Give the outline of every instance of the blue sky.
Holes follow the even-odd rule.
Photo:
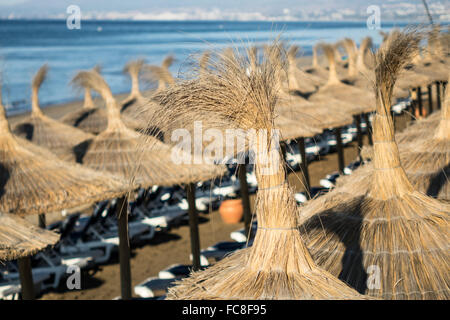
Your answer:
[[[127,18],[137,13],[142,13],[141,19],[160,18],[164,20],[173,17],[191,19],[197,17],[201,19],[214,19],[223,16],[228,19],[244,19],[248,17],[252,19],[270,17],[295,17],[304,16],[311,12],[341,10],[353,10],[361,13],[370,5],[404,5],[399,10],[410,10],[408,6],[415,5],[417,11],[423,11],[422,0],[313,0],[219,0],[98,0],[0,0],[0,17],[26,17],[30,18],[37,17],[64,17],[67,6],[74,4],[79,6],[86,17],[108,17]],[[450,0],[427,0],[432,6],[437,3],[450,9]],[[386,13],[394,9],[386,8]]]

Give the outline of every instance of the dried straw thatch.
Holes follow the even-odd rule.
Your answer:
[[[374,100],[374,95],[372,91],[364,90],[345,84],[339,80],[336,69],[335,56],[333,47],[330,45],[324,45],[322,46],[329,63],[329,76],[327,84],[319,89],[318,92],[313,94],[310,99],[312,100],[317,99],[322,99],[331,98],[351,104],[355,107],[345,110],[353,115],[370,112],[375,109]]]
[[[450,141],[448,124],[450,120],[450,100],[448,91],[447,91],[444,104],[441,112],[437,113],[430,119],[422,120],[410,126],[406,132],[396,135],[396,141],[402,141],[399,145],[400,159],[408,177],[415,189],[430,196],[440,199],[450,200],[450,186],[449,182],[450,170]],[[367,159],[373,158],[373,148],[367,148],[364,153],[364,157]]]
[[[318,55],[319,51],[323,49],[324,43],[317,43],[317,44],[313,46],[313,53],[312,66],[305,69],[306,72],[315,76],[322,79],[326,80],[328,77],[328,70],[324,67],[319,64],[319,57]]]
[[[313,137],[321,133],[323,131],[317,127],[308,125],[304,123],[300,126],[298,121],[293,119],[282,116],[277,116],[274,121],[275,128],[280,129],[281,133],[281,140],[287,140],[294,139],[302,137],[304,138]]]
[[[74,80],[76,84],[97,91],[105,101],[108,118],[108,124],[107,129],[94,138],[87,147],[85,153],[80,157],[79,161],[92,169],[111,172],[124,178],[132,184],[144,187],[155,185],[170,185],[208,180],[221,175],[225,172],[225,167],[213,165],[175,164],[172,155],[173,149],[151,136],[145,136],[126,127],[121,119],[117,104],[107,84],[99,74],[94,72],[80,72]],[[179,157],[187,155],[180,153]]]
[[[437,111],[425,118],[418,119],[407,126],[403,131],[396,134],[396,140],[401,148],[403,144],[415,141],[418,139],[426,139],[431,138],[434,134],[433,128],[435,128],[439,125],[442,116],[441,111]]]
[[[373,124],[374,151],[373,168],[362,168],[366,175],[359,174],[359,180],[353,180],[351,185],[346,184],[319,198],[310,202],[303,208],[300,219],[303,224],[300,228],[314,259],[318,264],[355,288],[360,292],[386,299],[448,299],[450,295],[449,253],[448,242],[450,205],[428,197],[414,190],[403,169],[394,137],[393,123],[389,110],[393,88],[398,73],[417,49],[420,37],[413,31],[391,35],[377,53],[376,81],[377,111]]]
[[[66,154],[81,142],[92,138],[92,135],[67,125],[44,115],[39,106],[38,93],[39,89],[46,77],[48,69],[47,65],[43,65],[39,70],[34,77],[32,83],[32,111],[29,117],[15,125],[13,129],[13,133],[18,136],[27,139],[33,143],[49,150],[58,156],[62,156]]]
[[[324,83],[323,79],[307,73],[303,71],[298,67],[296,58],[299,51],[299,47],[291,45],[287,53],[288,62],[289,62],[287,77],[287,84],[288,92],[297,92],[303,95],[308,95],[316,91],[318,87]]]
[[[373,45],[372,38],[368,36],[363,39],[358,50],[356,62],[356,66],[358,70],[364,74],[368,72],[368,70],[373,68],[373,59],[374,57],[371,49],[372,49]]]
[[[413,66],[411,70],[419,74],[422,74],[428,77],[433,81],[447,81],[450,69],[446,61],[442,59],[442,48],[438,36],[439,32],[438,28],[434,27],[428,34],[428,45],[425,58],[419,61]]]
[[[283,82],[285,73],[281,64],[283,58],[280,53],[279,55],[270,54],[269,57],[273,65],[278,65],[279,71],[276,78],[277,82],[277,87],[281,89],[278,94],[277,105],[275,109],[275,114],[283,116],[285,118],[291,119],[299,123],[308,124],[309,127],[321,130],[348,125],[353,122],[353,118],[344,111],[350,107],[347,103],[343,103],[337,100],[328,98],[326,101],[318,101],[311,102],[300,96],[287,93],[283,90],[284,86]],[[293,59],[291,50],[289,50],[287,56],[290,67]],[[271,49],[270,46],[266,46],[267,51]],[[289,58],[290,53],[291,57]]]
[[[368,90],[372,91],[375,84],[375,77],[374,70],[368,68],[365,62],[367,56],[374,58],[371,50],[369,49],[372,44],[372,41],[370,37],[366,37],[362,42],[359,51],[357,51],[355,42],[351,39],[347,38],[342,41],[348,54],[349,66],[347,75],[341,79],[344,83],[354,86],[363,90]],[[394,88],[393,97],[397,99],[401,99],[409,97],[409,91],[395,86]]]
[[[166,110],[154,116],[169,127],[174,120],[178,125],[183,118],[204,120],[204,125],[210,127],[263,131],[268,134],[262,139],[253,140],[252,148],[256,151],[256,173],[259,187],[256,203],[256,211],[259,228],[252,247],[236,252],[204,271],[196,272],[169,289],[168,299],[311,299],[362,298],[357,293],[315,266],[296,229],[297,207],[292,192],[285,179],[284,163],[280,159],[276,136],[272,136],[274,125],[274,111],[278,89],[276,87],[277,65],[270,64],[266,55],[258,67],[258,72],[246,73],[249,63],[247,58],[223,55],[219,55],[207,63],[212,67],[200,78],[182,81],[157,97]],[[279,50],[279,46],[273,46],[267,51]]]
[[[85,94],[83,107],[67,114],[60,119],[60,121],[66,124],[77,128],[89,133],[93,134],[97,134],[101,132],[106,129],[107,123],[106,116],[106,112],[104,108],[100,106],[94,104],[92,99],[91,90],[87,88],[84,89]],[[100,72],[99,67],[94,68],[95,72]]]
[[[23,219],[13,215],[9,214],[0,213],[0,263],[3,261],[13,260],[30,256],[51,246],[59,241],[59,235],[55,233],[35,226]]]
[[[2,184],[0,188],[0,212],[11,213],[20,215],[41,214],[76,207],[119,196],[126,191],[124,183],[109,175],[105,175],[88,169],[76,164],[70,164],[60,160],[48,151],[25,140],[11,134],[3,107],[0,102],[0,172]]]
[[[284,96],[280,101],[276,108],[276,113],[290,119],[294,120],[298,123],[306,123],[310,126],[318,128],[322,130],[340,127],[352,124],[353,120],[352,116],[345,112],[347,104],[329,99],[326,101],[317,101],[311,102],[300,97],[289,97]]]
[[[348,78],[354,78],[358,76],[359,74],[357,67],[357,48],[356,44],[353,40],[349,38],[346,38],[342,40],[342,44],[346,51],[347,55],[348,66],[347,68]]]
[[[145,74],[144,70],[153,68],[153,66],[147,66],[142,58],[128,62],[125,66],[123,72],[128,74],[132,82],[131,92],[125,100],[121,102],[120,111],[125,123],[128,127],[142,131],[146,129],[147,123],[146,119],[142,119],[142,114],[148,110],[150,105],[156,107],[149,99],[144,97],[141,93],[139,87],[139,81],[141,73]],[[168,66],[172,63],[172,59],[167,59],[169,60],[164,64]],[[162,70],[164,69],[161,67],[154,67]]]
[[[122,115],[126,118],[134,120],[138,123],[139,129],[146,130],[148,123],[148,117],[145,115],[152,114],[157,109],[161,107],[150,98],[144,98],[139,90],[139,74],[143,72],[143,78],[147,81],[157,81],[158,85],[156,92],[163,90],[169,85],[173,84],[174,80],[169,70],[174,60],[174,56],[168,55],[163,61],[161,66],[145,65],[142,60],[130,61],[125,68],[125,71],[129,73],[132,80],[132,90],[130,96],[122,103],[121,110]]]

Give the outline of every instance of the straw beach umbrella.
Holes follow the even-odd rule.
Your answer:
[[[339,156],[339,166],[343,171],[344,165],[344,161],[340,129],[341,126],[352,124],[353,119],[348,115],[339,110],[342,103],[338,102],[330,105],[317,102],[313,103],[298,95],[289,94],[285,89],[283,82],[285,73],[280,71],[277,80],[277,85],[280,89],[278,96],[278,102],[275,110],[275,114],[297,122],[297,130],[304,127],[304,123],[318,132],[331,128],[335,131]],[[303,182],[308,198],[310,195],[310,183],[306,153],[305,146],[305,138],[312,136],[304,134],[296,137],[301,157],[301,161],[300,165],[303,177]],[[269,56],[273,65],[278,64],[281,71],[283,69],[280,64],[282,57],[272,54],[267,56]],[[290,67],[294,61],[294,53],[298,49],[290,47],[287,56]],[[296,76],[302,77],[304,80],[308,78],[304,73],[297,73]],[[270,46],[266,46],[266,50],[270,50]],[[287,74],[289,78],[289,68]],[[299,122],[303,126],[298,126]]]
[[[349,107],[349,103],[341,102],[327,96],[325,100],[321,96],[313,102],[309,101],[302,97],[297,95],[292,95],[283,90],[283,72],[279,72],[277,76],[277,85],[280,89],[278,103],[276,107],[276,113],[299,122],[300,123],[308,123],[308,125],[323,130],[333,128],[337,140],[338,158],[340,171],[344,170],[344,160],[341,137],[340,126],[352,124],[353,120],[344,110]],[[272,64],[280,64],[282,57],[273,55],[269,55]],[[301,138],[298,142],[301,153],[304,146],[304,142]],[[306,158],[301,160],[306,166]],[[266,49],[271,49],[267,45]],[[280,65],[280,70],[282,69]]]
[[[412,125],[406,131],[396,135],[396,139],[399,143],[400,158],[407,175],[415,189],[428,195],[439,199],[450,200],[449,176],[450,174],[450,141],[448,124],[450,117],[450,101],[448,89],[443,107],[441,111],[425,119],[416,122]],[[365,152],[365,158],[373,158],[373,150],[368,148]]]
[[[125,187],[123,182],[109,175],[96,172],[75,164],[70,164],[60,160],[47,150],[33,144],[28,141],[13,135],[10,131],[3,107],[0,102],[0,161],[1,173],[0,212],[22,216],[35,214],[39,215],[60,210],[72,208],[119,196],[126,191]],[[22,287],[25,291],[23,294],[26,299],[33,299],[33,291],[26,291],[32,287],[32,277],[29,259],[19,259],[19,266],[21,270]]]
[[[59,241],[59,235],[53,232],[35,226],[24,219],[11,214],[0,213],[0,261],[4,261],[15,260],[31,256],[53,245]]]
[[[128,74],[131,80],[131,91],[127,98],[122,102],[122,108],[131,106],[132,104],[139,103],[143,97],[140,91],[139,86],[139,79],[140,73],[145,64],[144,59],[133,60],[128,62],[125,66],[123,70],[123,74]]]
[[[376,92],[377,110],[373,125],[374,149],[373,168],[361,168],[365,173],[350,185],[346,184],[307,204],[300,213],[301,231],[314,260],[321,266],[355,288],[360,292],[385,299],[448,299],[450,295],[450,285],[448,239],[450,205],[428,197],[414,190],[403,169],[394,137],[393,123],[389,111],[394,86],[397,75],[417,49],[420,38],[414,31],[408,31],[390,36],[383,44],[376,55]]]
[[[354,117],[357,125],[358,135],[358,148],[362,148],[362,137],[360,125],[361,121],[361,116],[365,117],[367,124],[369,123],[367,114],[373,112],[375,107],[373,102],[374,98],[373,92],[366,89],[363,89],[343,83],[338,77],[336,68],[335,57],[333,51],[333,47],[329,45],[323,45],[323,50],[328,60],[329,66],[329,71],[328,82],[309,98],[310,101],[325,102],[330,99],[336,100],[340,102],[330,102],[328,103],[339,104],[343,107],[343,109]],[[369,141],[371,141],[370,131],[369,133]],[[342,171],[343,167],[340,167],[340,171]]]
[[[15,125],[13,129],[13,133],[18,136],[27,139],[33,143],[49,150],[58,156],[64,155],[75,146],[81,142],[92,138],[92,135],[72,127],[53,119],[43,114],[39,106],[38,93],[39,89],[46,77],[48,69],[47,65],[43,65],[35,75],[32,82],[32,108],[31,115],[24,120]]]
[[[34,296],[34,285],[31,273],[28,272],[31,269],[29,257],[54,245],[59,241],[60,236],[56,233],[39,228],[31,224],[25,220],[16,216],[9,214],[0,213],[0,263],[11,260],[18,260],[18,264],[21,283],[22,299],[32,299]]]
[[[154,110],[160,107],[150,98],[144,98],[140,92],[139,87],[139,76],[142,72],[142,76],[148,81],[152,81],[157,80],[158,86],[155,93],[165,89],[168,85],[173,84],[174,80],[168,68],[173,64],[174,57],[170,55],[164,59],[161,66],[150,65],[146,65],[143,60],[130,61],[124,68],[124,72],[128,72],[132,81],[132,88],[129,97],[122,102],[121,109],[122,115],[139,123],[139,127],[142,131],[147,129],[148,121],[145,115],[152,114]]]
[[[358,114],[371,112],[375,110],[373,91],[371,92],[364,90],[345,84],[339,80],[336,69],[334,50],[331,45],[323,45],[323,50],[329,62],[329,75],[327,84],[319,89],[318,92],[313,94],[309,100],[313,101],[317,99],[333,98],[354,105],[355,107],[348,110],[351,114]]]
[[[336,137],[338,156],[339,169],[343,171],[344,165],[344,158],[341,134],[341,127],[352,124],[353,122],[351,115],[342,112],[342,107],[347,105],[338,101],[327,101],[329,104],[319,101],[311,102],[298,96],[292,97],[283,96],[279,98],[279,103],[276,107],[276,113],[278,113],[289,119],[291,119],[303,124],[305,123],[322,131],[328,129],[332,129]],[[299,146],[301,151],[303,142],[299,139]],[[306,163],[306,158],[301,160]],[[360,131],[358,137],[361,133]]]
[[[428,130],[433,133],[431,137],[427,135],[422,136],[422,138],[412,142],[403,144],[400,150],[401,161],[405,168],[407,174],[416,189],[425,193],[430,196],[436,197],[442,199],[450,200],[450,185],[449,181],[450,171],[450,129],[449,125],[450,119],[450,96],[447,89],[445,105],[441,113],[441,119],[435,128]]]
[[[205,126],[261,131],[263,138],[254,140],[252,148],[255,152],[255,168],[258,181],[258,190],[256,204],[256,211],[259,229],[251,247],[233,253],[206,270],[194,273],[188,278],[178,282],[178,285],[169,289],[168,299],[315,299],[338,298],[357,299],[362,297],[341,282],[315,266],[296,229],[297,205],[285,177],[284,164],[279,158],[278,137],[272,135],[274,127],[274,110],[277,92],[275,76],[277,65],[271,65],[266,56],[258,67],[259,71],[248,75],[245,71],[249,65],[247,59],[220,55],[217,59],[210,59],[208,72],[199,79],[181,81],[157,98],[165,108],[155,117],[168,125],[182,118],[204,120]]]
[[[122,121],[117,104],[107,84],[99,74],[94,72],[80,72],[74,79],[74,84],[97,91],[105,101],[108,118],[108,124],[107,129],[94,138],[86,150],[83,156],[78,160],[85,165],[97,171],[107,171],[117,175],[130,182],[130,190],[139,187],[146,188],[154,185],[171,186],[175,184],[184,184],[188,185],[189,212],[192,232],[191,237],[193,245],[194,267],[198,268],[197,262],[199,254],[198,232],[196,222],[194,191],[193,182],[204,181],[223,175],[226,171],[225,167],[213,165],[179,164],[174,163],[172,148],[164,144],[152,136],[145,136],[126,127]],[[121,281],[122,299],[131,299],[131,274],[129,258],[130,254],[127,227],[128,223],[127,198],[123,197],[120,201],[118,222],[119,226]],[[187,155],[179,153],[180,158]]]
[[[287,84],[289,92],[297,92],[301,94],[307,96],[311,94],[316,91],[319,86],[323,84],[323,79],[307,73],[303,71],[298,67],[296,59],[299,49],[297,46],[290,46],[287,54],[288,62],[289,62],[287,75],[288,75]]]
[[[319,62],[319,58],[318,54],[320,50],[322,50],[325,43],[320,42],[322,43],[318,43],[313,46],[313,54],[312,65],[304,70],[306,71],[306,72],[315,76],[319,78],[325,79],[325,83],[328,76],[328,71],[325,67],[321,66]]]
[[[86,88],[84,91],[84,102],[83,107],[77,110],[68,113],[59,120],[66,124],[77,128],[89,133],[93,134],[97,134],[106,129],[107,124],[106,117],[106,112],[104,108],[95,104],[94,104],[90,90]],[[97,72],[100,72],[100,68],[98,66],[93,69]]]

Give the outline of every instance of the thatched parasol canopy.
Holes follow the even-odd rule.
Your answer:
[[[259,229],[252,247],[238,251],[222,260],[206,270],[193,273],[190,277],[179,282],[178,285],[169,289],[168,299],[341,299],[357,299],[362,297],[332,276],[315,266],[296,229],[297,209],[293,194],[285,178],[284,164],[280,159],[279,150],[276,146],[278,139],[272,135],[274,127],[274,110],[278,91],[276,77],[276,65],[270,63],[267,54],[274,50],[280,50],[280,46],[273,46],[265,54],[257,72],[248,74],[244,71],[250,66],[247,58],[219,54],[218,59],[210,59],[208,71],[198,79],[180,81],[158,97],[165,109],[157,117],[169,127],[173,120],[177,123],[182,118],[204,120],[205,126],[234,129],[262,131],[267,134],[264,139],[253,139],[252,149],[255,153],[255,168],[258,181],[258,190],[256,204],[256,211]],[[207,123],[208,118],[214,123]]]
[[[84,102],[83,107],[77,110],[68,113],[61,118],[60,121],[66,124],[77,128],[89,133],[93,134],[97,134],[106,129],[107,123],[106,116],[106,112],[104,108],[98,105],[94,104],[92,97],[91,90],[85,87],[84,92]],[[100,72],[99,66],[93,69],[98,72]]]
[[[304,123],[322,130],[345,126],[353,123],[353,118],[348,114],[343,111],[341,106],[346,104],[335,102],[329,102],[329,104],[319,101],[312,102],[300,97],[284,97],[284,99],[280,99],[279,105],[277,105],[275,112],[289,119],[295,120],[297,123]]]
[[[300,215],[302,224],[300,228],[314,259],[318,264],[358,290],[359,292],[386,299],[448,299],[450,295],[450,278],[448,238],[450,205],[428,197],[414,190],[403,169],[394,137],[393,125],[389,110],[392,92],[396,76],[417,49],[420,38],[413,30],[393,35],[382,45],[377,54],[376,79],[377,112],[373,124],[374,152],[373,167],[363,167],[359,177],[321,197],[310,202],[303,208]]]
[[[339,80],[336,69],[335,55],[333,47],[330,45],[324,45],[322,46],[329,63],[329,76],[327,84],[319,89],[318,92],[313,94],[310,99],[312,101],[319,99],[325,100],[327,98],[331,98],[354,105],[355,106],[346,110],[353,115],[370,112],[374,111],[375,107],[374,102],[374,95],[372,91],[364,90],[345,84]]]
[[[22,215],[41,214],[74,207],[116,197],[126,191],[124,183],[113,177],[90,170],[79,165],[68,163],[60,160],[48,151],[14,135],[10,132],[3,107],[0,102],[0,174],[1,178],[0,197],[0,212]]]
[[[369,36],[362,40],[359,50],[357,52],[355,42],[349,38],[343,39],[343,45],[347,52],[348,56],[349,66],[347,75],[343,76],[341,74],[341,79],[344,83],[349,84],[363,90],[372,91],[375,84],[375,77],[374,70],[366,65],[365,58],[368,56],[373,57],[373,53],[370,49],[372,45],[372,40]],[[409,97],[409,91],[395,86],[394,88],[393,97],[396,98],[401,99]]]
[[[428,34],[428,43],[425,54],[424,58],[419,60],[412,66],[411,70],[416,73],[424,75],[428,77],[433,81],[447,81],[450,70],[449,66],[445,60],[439,36],[439,27],[435,26]]]
[[[316,77],[326,80],[328,77],[328,70],[324,67],[319,64],[319,56],[318,54],[320,50],[322,50],[325,43],[318,43],[313,46],[313,51],[312,66],[306,68],[305,71],[310,74],[315,76]]]
[[[286,140],[295,139],[301,137],[306,138],[313,137],[321,133],[323,131],[316,127],[305,124],[300,125],[296,120],[291,119],[284,116],[277,116],[274,121],[275,128],[280,129],[281,133],[281,140]]]
[[[399,143],[400,159],[408,177],[415,189],[430,196],[441,199],[450,200],[450,188],[449,184],[450,168],[450,129],[448,125],[450,117],[450,105],[449,92],[447,91],[443,108],[441,111],[428,118],[416,122],[407,129],[406,131],[396,135],[396,139]],[[373,158],[373,148],[367,148],[364,153],[364,157],[367,159]]]
[[[290,46],[287,53],[288,63],[289,61],[286,83],[288,93],[289,92],[297,92],[303,95],[308,95],[316,91],[318,87],[324,84],[324,80],[316,76],[307,73],[300,69],[297,64],[297,55],[299,51],[299,47],[295,46]]]
[[[31,256],[40,251],[44,250],[48,247],[52,246],[59,241],[60,236],[53,232],[35,226],[23,219],[13,215],[9,214],[0,213],[0,261],[16,260],[17,259]]]
[[[127,72],[132,80],[132,88],[129,97],[121,103],[121,112],[123,116],[138,122],[141,130],[146,130],[148,123],[148,114],[152,114],[157,109],[161,107],[149,97],[150,98],[144,98],[139,89],[139,76],[142,72],[144,78],[148,81],[152,81],[157,80],[158,86],[155,92],[158,92],[165,89],[167,85],[171,85],[174,81],[174,80],[170,73],[169,68],[172,64],[174,60],[174,57],[170,55],[164,59],[161,66],[147,65],[141,60],[130,61],[124,68],[124,72]]]
[[[401,145],[400,152],[401,160],[409,177],[416,189],[421,191],[431,196],[443,199],[450,200],[450,182],[449,184],[450,171],[450,90],[447,90],[443,107],[440,113],[441,116],[438,123],[435,121],[429,121],[429,125],[428,130],[424,130],[420,138]]]
[[[35,75],[32,82],[32,111],[29,117],[15,125],[13,129],[13,133],[18,136],[27,139],[33,143],[49,150],[58,156],[64,155],[81,142],[92,138],[92,135],[67,125],[44,115],[39,106],[38,91],[46,77],[48,69],[47,65],[43,65]]]
[[[107,129],[94,138],[87,148],[84,154],[80,157],[79,161],[92,169],[111,172],[141,187],[146,187],[156,185],[170,185],[204,181],[222,175],[226,171],[225,167],[213,165],[181,164],[174,163],[174,159],[179,160],[179,157],[187,157],[185,153],[181,152],[174,158],[174,149],[151,136],[145,136],[126,127],[123,123],[115,100],[107,84],[99,74],[94,72],[80,72],[74,80],[75,84],[93,89],[99,93],[105,101],[108,118],[108,125]]]
[[[418,138],[419,140],[432,138],[434,134],[434,129],[439,125],[441,121],[442,115],[441,111],[436,111],[432,113],[432,114],[425,118],[418,119],[405,128],[403,131],[396,134],[396,140],[400,147],[405,143],[416,141]]]
[[[284,79],[286,74],[282,65],[283,57],[281,52],[275,55],[273,54],[269,55],[272,65],[277,65],[279,70],[276,75],[277,87],[279,88],[277,104],[275,111],[275,115],[280,115],[286,118],[291,119],[299,123],[306,124],[310,127],[320,130],[343,126],[353,123],[353,118],[345,112],[345,109],[350,107],[348,103],[338,101],[338,100],[327,98],[327,101],[319,100],[312,102],[307,100],[301,96],[288,93],[284,89]],[[287,55],[288,59],[290,54],[293,55],[290,50]],[[266,46],[266,50],[271,50],[270,46]],[[294,59],[291,56],[290,60]],[[292,61],[288,64],[291,65]]]

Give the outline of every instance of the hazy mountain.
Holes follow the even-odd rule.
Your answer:
[[[426,22],[427,18],[422,0],[409,1],[405,0],[315,0],[229,0],[225,1],[209,0],[149,0],[145,1],[133,0],[98,0],[94,1],[88,0],[0,0],[0,18],[65,18],[67,14],[66,10],[69,5],[79,5],[84,19],[124,19],[147,20],[283,20],[287,21],[308,20],[327,20],[331,21],[346,20],[366,20],[368,15],[367,8],[372,5],[379,6],[382,20],[389,21],[405,20]],[[450,0],[427,0],[431,12],[435,20],[450,21]]]

